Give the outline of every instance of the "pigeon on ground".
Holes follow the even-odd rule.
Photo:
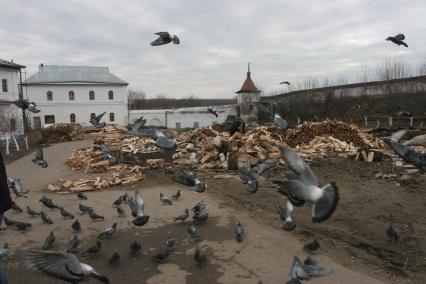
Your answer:
[[[109,264],[115,266],[119,264],[120,260],[120,255],[117,250],[114,250],[109,260]]]
[[[192,224],[188,224],[187,229],[188,233],[190,234],[191,238],[197,238],[197,239],[199,238],[198,229]]]
[[[137,189],[135,192],[135,198],[134,209],[132,209],[132,216],[134,212],[134,215],[135,219],[131,222],[136,226],[142,226],[146,224],[149,220],[150,216],[144,214],[144,207],[145,203],[142,195]],[[130,201],[129,204],[130,206]]]
[[[27,214],[32,217],[40,216],[40,212],[37,212],[32,209],[28,206],[26,208],[27,210]]]
[[[151,257],[152,261],[159,263],[163,263],[169,255],[174,244],[175,240],[171,238],[168,238],[164,243],[159,253]]]
[[[244,229],[243,225],[239,222],[238,222],[234,230],[234,233],[235,237],[238,242],[242,242],[244,233]]]
[[[155,41],[151,42],[151,46],[158,46],[166,44],[173,42],[175,44],[180,44],[180,42],[179,38],[175,35],[173,35],[173,37],[168,33],[170,32],[156,32],[158,33],[154,33],[154,34],[159,36]]]
[[[394,42],[392,43],[399,45],[397,46],[402,45],[408,48],[408,45],[404,42],[405,36],[404,34],[397,34],[397,35],[393,37],[393,36],[388,37],[386,40],[389,41]]]
[[[194,259],[197,263],[199,267],[202,267],[206,262],[206,257],[202,250],[198,248],[195,250]]]
[[[13,201],[12,200],[12,205],[11,209],[16,213],[20,213],[24,211]]]
[[[202,201],[198,201],[196,205],[192,208],[192,210],[194,213],[195,214],[200,214],[202,210],[206,207],[206,203],[205,203]]]
[[[130,248],[131,253],[133,256],[137,256],[141,250],[141,248],[142,248],[140,243],[135,240],[131,243]]]
[[[77,195],[78,199],[83,200],[87,200],[88,198],[84,193],[80,192],[78,192]]]
[[[81,204],[79,204],[79,209],[81,212],[81,214],[89,213],[89,212],[93,211],[93,207],[86,206]]]
[[[141,117],[135,120],[133,124],[129,124],[127,128],[128,130],[133,131],[137,131],[141,130],[146,123],[146,119],[145,118],[144,120],[142,115]]]
[[[10,187],[16,196],[17,197],[24,197],[26,198],[25,194],[26,195],[29,191],[24,191],[22,186],[20,182],[20,179],[14,179],[10,178],[8,179],[9,181]]]
[[[24,253],[25,265],[29,268],[42,273],[50,277],[73,283],[77,283],[87,281],[91,278],[93,278],[103,283],[110,283],[107,277],[100,274],[92,267],[84,263],[80,263],[77,257],[73,254],[64,252],[44,251],[26,251]]]
[[[207,108],[207,111],[213,115],[215,115],[216,119],[218,116],[218,114],[216,109],[210,106],[211,107]]]
[[[239,175],[234,177],[245,185],[245,190],[250,193],[254,193],[257,192],[258,186],[258,177],[257,173],[253,170],[242,169],[239,170]]]
[[[290,273],[291,280],[285,283],[288,284],[297,284],[301,283],[301,280],[309,280],[313,277],[319,277],[328,275],[332,273],[332,270],[323,267],[317,266],[317,264],[314,265],[310,264],[303,264],[297,256],[294,256],[294,260]]]
[[[179,199],[181,195],[181,191],[179,189],[176,193],[171,196],[171,198],[175,200]]]
[[[89,217],[94,221],[100,220],[104,220],[105,218],[103,216],[99,215],[92,210],[92,211],[89,212]]]
[[[160,194],[160,201],[165,205],[172,205],[172,201],[166,196],[161,193]]]
[[[112,226],[107,228],[98,235],[98,238],[101,239],[107,238],[112,236],[115,232],[117,227],[117,223],[114,223]]]
[[[46,207],[50,209],[60,209],[60,207],[53,202],[53,200],[43,195],[41,199],[38,201],[40,202]]]
[[[181,171],[181,175],[175,176],[174,179],[176,182],[189,186],[194,187],[197,192],[201,193],[205,191],[206,187],[205,183],[201,182],[194,172],[182,169]]]
[[[185,209],[184,213],[178,216],[174,219],[175,223],[177,221],[185,222],[185,221],[189,216],[189,210],[187,209]]]
[[[53,222],[47,214],[42,211],[40,211],[40,216],[42,220],[45,224],[53,224]]]
[[[391,224],[386,231],[386,235],[389,242],[393,243],[399,239],[399,236],[397,232],[393,227]]]
[[[6,226],[14,226],[17,221],[13,221],[13,220],[6,218],[8,217],[3,217],[4,223],[5,221]]]
[[[140,137],[150,137],[156,140],[156,143],[155,141],[157,147],[163,150],[170,151],[174,151],[177,147],[177,145],[171,142],[169,138],[161,131],[157,129],[153,128],[146,128],[148,129],[144,129],[137,131],[128,131],[129,134]]]
[[[120,206],[123,202],[123,198],[121,195],[118,199],[113,202],[113,206]]]
[[[120,216],[118,217],[123,217],[125,214],[125,210],[120,207],[117,207],[117,211],[116,209],[118,215]]]
[[[303,206],[306,201],[312,204],[312,221],[315,223],[320,223],[330,218],[337,207],[339,200],[338,188],[334,182],[332,182],[322,187],[320,187],[317,179],[310,167],[306,163],[297,153],[290,149],[282,146],[280,146],[281,153],[289,168],[291,169],[292,173],[286,173],[287,180],[283,181],[273,181],[280,186],[279,192],[287,196],[288,200],[286,206],[286,220],[283,227],[284,230],[290,231],[294,229],[296,225],[292,222],[291,214],[293,210],[293,206],[299,207]]]
[[[0,248],[0,259],[3,259],[8,257],[10,251],[9,248],[8,243],[5,243],[3,247],[4,248]]]
[[[69,253],[74,253],[76,252],[78,247],[80,243],[79,239],[78,238],[76,234],[73,239],[70,240],[67,246],[66,252]]]
[[[43,244],[42,249],[45,250],[49,250],[52,246],[56,239],[54,234],[53,231],[52,231],[46,239]]]
[[[101,114],[90,119],[90,123],[96,127],[97,128],[101,128],[105,127],[106,123],[104,122],[100,122],[102,118],[106,113],[107,112],[105,112],[101,113]]]
[[[47,162],[44,158],[43,151],[42,147],[40,146],[41,147],[37,150],[35,158],[33,159],[32,160],[33,163],[38,165],[44,168],[48,167],[48,163]]]
[[[110,166],[114,165],[118,162],[117,157],[113,156],[111,152],[105,144],[101,144],[100,147],[102,152],[102,156],[103,158],[108,160],[108,165]]]
[[[279,83],[281,84],[285,84],[289,85],[291,84],[287,81],[283,81]]]
[[[196,225],[200,225],[206,222],[209,216],[208,212],[203,214],[195,214],[193,217],[193,224]]]
[[[76,232],[82,231],[81,230],[81,225],[79,221],[77,219],[72,225],[72,227],[71,225],[73,231]]]
[[[15,105],[22,109],[27,110],[33,113],[39,113],[40,111],[41,110],[37,109],[36,103],[32,101],[31,102],[27,99],[21,99],[19,100],[14,101],[14,102]]]
[[[23,231],[33,226],[32,225],[32,224],[26,222],[14,221],[13,220],[13,225],[19,230]],[[6,221],[5,222],[6,224]]]
[[[66,219],[74,219],[74,215],[65,210],[62,206],[60,209],[60,214]]]
[[[401,138],[408,132],[407,128],[396,132],[392,134],[390,138],[384,138],[383,141],[394,150],[395,153],[401,157],[404,161],[413,165],[422,172],[426,172],[426,153],[422,153],[418,152],[414,149],[406,145],[400,143]]]
[[[308,253],[315,253],[320,247],[320,243],[316,239],[311,242],[303,246],[303,249]]]
[[[85,251],[82,254],[83,256],[88,255],[94,256],[92,255],[97,255],[101,249],[102,246],[101,241],[100,239],[96,239],[96,244],[90,247]]]

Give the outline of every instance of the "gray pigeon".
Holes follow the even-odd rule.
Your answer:
[[[4,248],[0,248],[0,259],[3,259],[8,257],[10,251],[9,248],[8,243],[5,243],[3,247]]]
[[[47,214],[46,214],[42,211],[40,211],[40,216],[42,220],[45,224],[53,224],[53,222]]]
[[[128,131],[129,134],[140,137],[150,137],[156,140],[156,143],[155,141],[157,147],[163,150],[170,151],[174,151],[177,147],[177,145],[171,142],[169,138],[161,131],[157,129],[153,128],[147,128],[149,129],[144,129],[137,131]]]
[[[392,225],[390,225],[386,231],[386,235],[388,240],[392,243],[398,240],[399,238],[399,236],[395,229],[394,229]]]
[[[79,221],[77,220],[72,224],[72,228],[74,232],[79,232],[81,229],[81,225]]]
[[[205,191],[206,187],[205,183],[201,182],[194,172],[182,169],[181,171],[181,175],[175,176],[174,179],[175,181],[180,183],[186,185],[194,187],[197,192],[201,193]]]
[[[185,221],[189,216],[189,210],[187,209],[185,209],[184,213],[178,216],[174,219],[175,223],[177,221],[185,222]]]
[[[193,224],[196,225],[200,225],[206,222],[209,216],[208,212],[203,214],[195,214],[193,217]]]
[[[29,268],[53,278],[59,279],[71,283],[76,283],[89,280],[91,277],[103,283],[110,283],[107,277],[100,274],[87,264],[79,262],[78,258],[74,254],[62,252],[46,251],[26,251],[24,253],[25,265]]]
[[[175,44],[180,44],[180,42],[179,38],[175,35],[173,35],[173,37],[167,32],[158,32],[154,34],[159,36],[155,41],[151,42],[151,46],[158,46],[167,44],[172,42]]]
[[[408,48],[408,45],[404,42],[405,36],[404,34],[397,34],[396,36],[392,37],[392,36],[387,38],[386,40],[389,41],[394,42],[392,43],[399,45],[397,46],[402,45]]]
[[[101,240],[98,238],[96,241],[95,245],[94,245],[90,247],[85,251],[82,254],[83,256],[88,255],[92,255],[90,256],[97,255],[101,249],[102,245]]]
[[[28,206],[26,207],[27,211],[27,214],[32,217],[40,216],[40,212],[36,212]]]
[[[104,220],[105,218],[102,216],[95,213],[93,209],[92,211],[89,211],[89,217],[94,221],[100,220]]]
[[[206,262],[206,257],[204,253],[201,249],[198,248],[195,250],[194,259],[197,263],[199,267],[202,267]]]
[[[205,203],[202,201],[198,201],[196,205],[192,208],[192,211],[196,214],[200,214],[205,207],[206,207],[206,203]]]
[[[107,112],[105,112],[101,113],[101,114],[90,119],[90,123],[96,127],[97,128],[102,128],[106,126],[106,123],[104,122],[100,122],[102,118],[106,113]]]
[[[271,119],[271,122],[273,122],[281,128],[283,129],[287,129],[288,127],[288,122],[282,118],[278,113],[277,115],[276,109],[277,107],[275,103],[268,102],[264,101],[265,102],[260,101],[262,102],[257,102],[254,104],[252,104],[258,107],[259,107],[268,114]]]
[[[142,118],[144,117],[142,115],[141,117],[135,120],[133,124],[129,124],[127,128],[128,130],[133,131],[137,131],[141,130],[146,123],[146,120]]]
[[[46,207],[50,209],[60,209],[60,207],[54,203],[52,199],[49,198],[44,195],[43,195],[41,199],[38,201],[40,202]]]
[[[235,176],[235,178],[245,184],[245,190],[250,193],[254,193],[257,192],[258,186],[258,177],[257,173],[253,170],[249,170],[245,169],[241,168],[243,169],[240,169],[239,174],[238,176]]]
[[[70,240],[67,246],[66,252],[69,253],[75,253],[77,250],[78,245],[79,247],[80,242],[76,234],[73,239]]]
[[[172,201],[166,196],[161,193],[160,194],[160,201],[165,205],[172,205]]]
[[[280,145],[281,153],[288,166],[293,171],[286,174],[287,180],[283,181],[274,181],[274,183],[278,184],[280,187],[279,191],[288,197],[288,200],[286,206],[286,220],[284,224],[283,229],[290,231],[294,229],[295,225],[292,221],[291,215],[294,206],[299,207],[303,206],[306,201],[312,204],[312,221],[315,223],[320,223],[330,218],[337,207],[339,200],[338,188],[334,182],[332,182],[322,187],[320,187],[317,179],[310,167],[306,163],[297,153],[290,149]]]
[[[32,161],[33,163],[38,165],[44,168],[48,167],[48,165],[47,161],[44,159],[43,150],[41,146],[37,151],[36,154],[35,159],[32,159]]]
[[[23,231],[33,226],[32,225],[32,224],[24,222],[16,221],[12,221],[14,226],[19,230]],[[6,221],[5,222],[6,224]]]
[[[114,165],[118,162],[117,157],[113,156],[111,152],[105,144],[101,144],[100,146],[102,153],[102,157],[107,160],[108,160],[108,165],[110,166]]]
[[[179,199],[181,195],[181,191],[179,189],[176,193],[171,196],[171,198],[175,200]]]
[[[118,217],[123,217],[125,214],[125,210],[120,207],[117,207],[117,211],[116,209],[118,215],[120,216]]]
[[[297,256],[294,256],[294,261],[290,273],[291,280],[285,283],[288,284],[292,284],[301,283],[301,280],[309,280],[313,277],[319,277],[326,276],[332,273],[330,269],[318,266],[316,261],[309,257],[308,257],[303,264]]]
[[[110,237],[116,232],[117,224],[118,223],[114,223],[112,226],[107,228],[98,235],[98,238],[101,239],[105,238]]]
[[[74,215],[65,210],[62,206],[60,209],[60,214],[66,219],[74,219]]]
[[[119,264],[120,260],[120,255],[117,250],[114,250],[112,254],[110,259],[109,260],[109,264],[115,266]]]
[[[244,233],[244,229],[243,225],[239,222],[238,222],[234,230],[234,233],[235,237],[238,242],[242,242]]]
[[[10,187],[15,194],[17,198],[21,197],[25,197],[26,198],[25,194],[26,195],[29,191],[24,191],[22,186],[20,182],[20,179],[14,179],[10,178],[8,179],[9,181]]]
[[[197,238],[197,239],[199,238],[198,229],[192,224],[188,224],[187,229],[188,233],[190,234],[191,238]]]
[[[134,256],[138,255],[141,250],[141,248],[142,248],[140,243],[135,240],[131,243],[130,248],[130,250],[133,256]]]
[[[93,207],[86,206],[81,204],[79,204],[79,209],[81,212],[81,214],[89,213],[89,212],[93,211]]]
[[[263,162],[258,164],[251,169],[251,171],[254,171],[257,175],[258,176],[264,175],[266,172],[272,169],[277,167],[278,160],[274,158],[269,158]]]
[[[132,209],[132,214],[135,217],[132,222],[135,226],[139,226],[139,227],[144,225],[148,222],[150,217],[149,215],[145,215],[144,211],[144,207],[145,203],[142,195],[137,189],[135,192],[135,201],[131,207]],[[129,207],[130,205],[131,201],[129,199]]]
[[[49,250],[52,246],[56,239],[54,234],[52,230],[44,242],[42,248],[44,250]]]
[[[30,112],[34,113],[38,113],[41,111],[36,107],[36,103],[32,101],[31,102],[27,99],[22,99],[14,101],[14,104],[20,108],[24,110],[28,110]]]
[[[79,193],[78,191],[77,196],[80,200],[87,200],[88,198],[84,193],[80,192]]]
[[[174,244],[175,239],[168,238],[164,243],[159,253],[151,257],[152,261],[159,263],[163,263],[169,255],[171,251]]]

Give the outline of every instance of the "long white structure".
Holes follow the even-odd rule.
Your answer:
[[[38,72],[27,79],[24,84],[28,99],[37,103],[37,107],[42,111],[39,113],[31,114],[31,124],[36,128],[48,126],[57,123],[67,123],[74,122],[84,124],[89,124],[91,116],[106,112],[102,120],[109,124],[113,124],[126,125],[128,121],[128,91],[127,89],[128,83],[109,72],[109,67],[42,65],[41,63]]]

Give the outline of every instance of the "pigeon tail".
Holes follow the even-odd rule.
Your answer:
[[[314,215],[312,219],[314,223],[320,223],[330,218],[336,209],[339,201],[339,196],[338,189],[337,185],[333,182],[322,188],[323,194],[319,199],[313,206],[313,211]]]

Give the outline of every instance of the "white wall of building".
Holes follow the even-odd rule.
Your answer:
[[[103,112],[107,112],[102,121],[113,124],[126,125],[128,121],[128,113],[127,106],[128,92],[126,86],[85,84],[78,83],[74,84],[65,84],[57,85],[53,84],[45,85],[31,85],[27,86],[27,95],[29,99],[36,102],[38,107],[42,112],[31,115],[31,122],[34,123],[34,117],[40,116],[42,126],[45,127],[45,115],[55,115],[55,123],[69,123],[71,113],[75,114],[77,123],[86,124],[90,124],[89,122],[91,113],[99,114]],[[53,93],[53,100],[47,100],[47,94],[49,91]],[[90,100],[89,92],[94,90],[95,96],[94,100]],[[74,100],[70,100],[69,95],[70,90],[74,92]],[[111,101],[108,96],[109,91],[113,91],[113,98]],[[114,121],[110,121],[109,113],[114,113]]]
[[[14,69],[0,67],[0,99],[12,101],[20,99],[19,98],[18,80],[18,76],[17,74],[18,70]],[[2,79],[6,79],[7,81],[7,87],[8,91],[7,93],[3,92],[3,89],[1,83],[2,83]]]
[[[18,75],[17,74],[18,70],[9,68],[0,67],[0,100],[10,101],[14,101],[19,99]],[[3,129],[10,126],[10,119],[14,119],[16,122],[16,130],[13,132],[16,134],[23,134],[23,123],[22,110],[13,104],[8,105],[4,104],[0,106],[0,140],[4,138],[5,133],[10,131],[10,129]],[[7,92],[3,92],[2,83],[3,78],[7,80]]]

